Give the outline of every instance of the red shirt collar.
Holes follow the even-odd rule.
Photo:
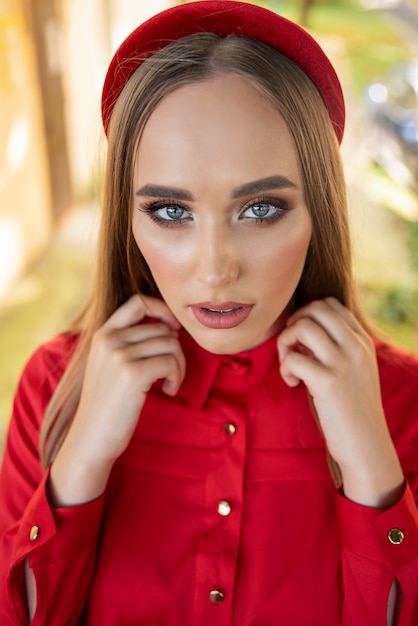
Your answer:
[[[215,378],[219,368],[222,364],[232,360],[237,360],[247,363],[247,367],[252,367],[254,375],[258,380],[260,384],[277,404],[283,397],[283,393],[287,387],[280,374],[277,346],[277,335],[272,337],[260,345],[250,350],[231,355],[217,355],[209,352],[200,347],[188,333],[182,329],[179,336],[186,360],[186,373],[185,378],[176,396],[183,399],[195,410],[200,410],[213,386]]]

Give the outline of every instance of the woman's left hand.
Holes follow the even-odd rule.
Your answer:
[[[350,311],[333,297],[312,302],[298,310],[288,319],[286,327],[279,336],[278,345],[282,376],[289,386],[295,386],[303,382],[310,393],[330,454],[338,464],[342,473],[345,497],[365,505],[382,508],[390,507],[398,500],[403,490],[404,480],[400,463],[389,433],[382,405],[379,376],[374,343]]]

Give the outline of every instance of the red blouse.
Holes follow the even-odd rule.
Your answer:
[[[287,388],[279,374],[275,337],[250,352],[232,356],[215,356],[199,348],[185,332],[180,335],[188,366],[186,378],[175,399],[166,396],[158,383],[150,390],[131,443],[114,466],[105,494],[93,502],[64,509],[50,509],[45,487],[48,475],[41,468],[37,452],[40,423],[46,407],[72,351],[74,339],[62,336],[40,348],[26,366],[18,390],[0,477],[0,626],[27,625],[23,562],[28,557],[37,581],[37,611],[32,626],[278,626],[386,626],[386,604],[393,578],[398,580],[402,605],[399,625],[417,626],[418,617],[418,358],[379,346],[378,350],[386,417],[408,481],[403,498],[391,509],[382,511],[352,503],[336,491],[329,475],[322,438],[310,414],[305,387]]]

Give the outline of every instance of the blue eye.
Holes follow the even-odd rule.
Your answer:
[[[154,216],[159,219],[166,221],[179,221],[183,219],[188,212],[184,208],[174,205],[167,205],[167,206],[159,208],[154,211]]]
[[[268,201],[260,201],[251,204],[251,205],[244,209],[240,216],[241,218],[252,219],[258,221],[264,221],[273,220],[280,217],[287,209],[287,205],[283,202],[272,203]]]
[[[165,202],[159,202],[144,206],[138,209],[148,214],[154,222],[162,226],[179,226],[192,220],[192,217],[189,211],[185,208],[173,203]]]

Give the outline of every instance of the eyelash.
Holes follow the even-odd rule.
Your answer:
[[[247,219],[253,223],[265,225],[273,224],[280,219],[283,219],[291,208],[288,202],[282,199],[271,197],[267,197],[263,196],[252,200],[243,204],[240,209],[240,216],[247,210],[259,205],[267,205],[277,210],[269,217],[259,217],[243,218]]]
[[[140,211],[145,213],[149,216],[151,220],[160,226],[172,228],[181,226],[188,221],[187,219],[169,220],[157,217],[157,212],[158,210],[170,207],[183,209],[184,211],[189,212],[187,208],[183,206],[176,201],[168,199],[164,199],[153,202],[145,203],[139,208]]]
[[[291,208],[286,200],[277,198],[265,197],[261,197],[242,204],[239,210],[239,217],[247,210],[258,205],[269,205],[277,210],[271,217],[253,217],[243,218],[253,223],[267,226],[274,223],[280,219],[283,219]],[[177,220],[171,220],[157,217],[157,211],[168,207],[183,209],[186,213],[190,213],[189,209],[175,201],[167,198],[161,200],[145,203],[137,209],[149,215],[150,219],[160,226],[171,228],[180,227],[191,220],[188,218],[181,218]]]

